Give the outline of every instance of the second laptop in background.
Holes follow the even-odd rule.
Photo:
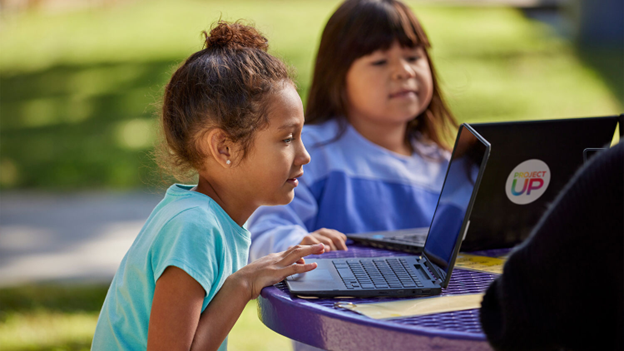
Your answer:
[[[492,150],[486,171],[470,219],[471,224],[461,248],[465,251],[471,251],[514,246],[526,238],[543,213],[575,172],[584,163],[584,158],[609,145],[613,138],[618,120],[622,123],[624,115],[616,116],[546,120],[485,123],[471,124],[477,132],[492,144]],[[429,228],[423,227],[390,231],[347,234],[348,238],[365,245],[414,253],[421,253]]]
[[[478,133],[491,143],[492,150],[488,167],[477,195],[471,217],[471,226],[462,245],[464,251],[511,247],[526,239],[543,214],[575,173],[584,164],[584,158],[597,149],[609,147],[614,136],[617,124],[623,116],[600,117],[471,124]]]

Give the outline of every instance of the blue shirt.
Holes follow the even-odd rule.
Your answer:
[[[409,156],[397,154],[373,143],[358,133],[352,126],[348,125],[345,133],[338,140],[332,141],[340,130],[335,119],[319,125],[305,125],[302,134],[303,141],[311,156],[311,162],[304,166],[304,174],[295,190],[294,200],[286,206],[260,207],[250,218],[247,226],[252,234],[251,261],[272,252],[279,252],[299,243],[305,235],[323,227],[337,230],[344,233],[354,233],[384,230],[390,230],[429,226],[444,179],[450,153],[439,148],[436,144],[413,140],[412,145],[415,152]]]
[[[205,291],[202,313],[219,290],[228,276],[246,264],[250,242],[250,233],[234,222],[220,206],[206,195],[189,190],[193,187],[175,184],[168,189],[164,198],[155,208],[122,261],[109,289],[99,317],[92,345],[92,350],[144,350],[147,346],[148,327],[151,308],[156,282],[167,267],[174,266],[183,270],[200,284]],[[227,350],[226,338],[219,350]]]

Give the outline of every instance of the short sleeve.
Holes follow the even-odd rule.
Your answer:
[[[205,291],[206,297],[210,295],[219,277],[218,262],[216,255],[222,245],[216,226],[206,219],[206,213],[192,208],[184,211],[175,216],[164,225],[155,240],[150,253],[150,257],[155,283],[167,267],[174,266],[183,270],[199,283]],[[209,301],[205,301],[203,308],[207,305]]]

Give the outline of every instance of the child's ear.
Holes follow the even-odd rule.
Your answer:
[[[233,164],[235,156],[235,145],[227,133],[218,127],[209,132],[207,136],[204,140],[204,144],[207,149],[205,152],[214,158],[217,163],[228,168]]]

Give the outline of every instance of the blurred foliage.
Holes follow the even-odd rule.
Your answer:
[[[68,285],[58,284],[40,284],[0,289],[0,351],[50,350],[67,351],[89,350],[100,310],[108,289],[108,285],[72,284]],[[291,349],[289,340],[265,327],[257,318],[257,303],[254,299],[246,307],[229,336],[228,349],[233,351],[242,350],[256,351],[285,350]]]
[[[305,104],[315,52],[323,26],[338,4],[336,0],[298,1],[135,1],[62,13],[30,12],[3,14],[0,22],[0,189],[18,188],[76,189],[85,188],[109,188],[124,189],[158,185],[161,179],[149,153],[156,138],[158,102],[164,85],[177,65],[202,45],[200,33],[218,19],[235,20],[241,18],[252,20],[269,39],[270,51],[296,68],[299,88]],[[621,82],[603,78],[618,72],[618,53],[577,51],[572,44],[556,36],[548,25],[525,18],[520,11],[507,8],[464,8],[416,4],[412,6],[423,23],[433,43],[432,55],[448,101],[460,122],[589,116],[617,114],[622,110]]]
[[[624,41],[620,47],[606,48],[608,47],[577,49],[577,56],[587,65],[593,68],[598,73],[619,102],[620,106],[619,114],[623,112],[622,108],[624,105]]]
[[[54,284],[48,285],[42,284],[40,285],[30,285],[15,287],[8,287],[0,289],[0,322],[5,322],[6,314],[17,312],[34,312],[38,311],[59,312],[99,312],[105,297],[108,289],[108,285],[62,285]]]

